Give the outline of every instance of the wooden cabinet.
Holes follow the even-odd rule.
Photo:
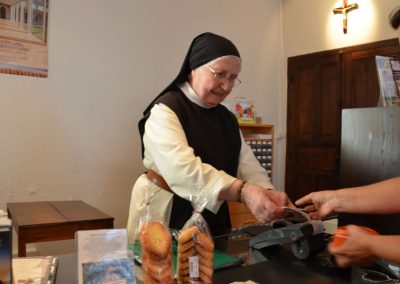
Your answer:
[[[270,178],[272,179],[273,150],[274,134],[274,126],[266,124],[240,124],[240,127],[246,142],[252,149],[261,166],[265,168]],[[259,223],[249,210],[246,205],[235,202],[228,202],[230,212],[232,227],[240,227]]]

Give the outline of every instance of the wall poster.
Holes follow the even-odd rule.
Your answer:
[[[30,76],[46,78],[48,75],[48,46],[47,42],[48,18],[48,12],[49,0],[0,0],[0,73]]]

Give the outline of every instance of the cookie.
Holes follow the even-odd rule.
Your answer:
[[[204,249],[201,245],[196,244],[195,248],[198,254],[202,257],[206,259],[213,259],[213,251],[209,251]]]
[[[183,253],[194,247],[196,243],[195,244],[195,240],[190,240],[185,243],[178,243],[178,253]]]
[[[213,267],[213,258],[205,258],[200,255],[199,256],[199,261],[200,265],[206,266],[209,267]]]
[[[171,247],[172,241],[171,236],[169,232],[162,223],[157,221],[153,221],[145,225],[142,229],[140,233],[140,241],[143,249],[154,255],[158,257],[163,258],[169,253]]]
[[[199,280],[201,279],[195,278],[197,279],[191,278],[187,275],[188,276],[184,276],[178,275],[178,282],[182,284],[185,283],[185,284],[188,283],[192,284],[197,283],[203,283]]]
[[[196,234],[196,243],[197,243],[203,248],[208,251],[213,251],[214,249],[214,243],[212,239],[206,234],[201,232],[200,232]]]
[[[149,274],[145,273],[144,278],[144,283],[147,284],[160,284],[160,282],[155,280],[155,279],[152,278]]]
[[[205,284],[212,284],[212,276],[208,276],[203,273],[200,273],[200,279],[201,279],[200,283]]]
[[[199,270],[201,274],[202,273],[206,276],[210,278],[212,278],[213,272],[214,271],[212,266],[208,266],[200,264],[199,266]],[[178,275],[183,276],[189,276],[190,273],[189,268],[188,266],[187,268],[183,269],[179,269]]]
[[[150,265],[147,267],[147,271],[149,275],[151,275],[152,278],[160,282],[166,281],[166,279],[173,279],[173,276],[174,274],[171,266],[156,266]]]
[[[144,284],[174,284],[174,280],[173,278],[169,278],[161,279],[161,281],[159,281],[155,279],[150,275],[146,275],[148,274],[144,275]]]
[[[189,267],[189,261],[185,261],[183,262],[178,262],[178,269],[181,270],[185,269]]]
[[[180,284],[212,284],[212,278],[209,277],[202,273],[200,273],[200,277],[198,278],[190,278],[190,276],[188,275],[178,275],[178,280]]]
[[[141,255],[142,261],[146,261],[147,260],[151,262],[156,265],[160,265],[166,261],[168,261],[172,263],[172,246],[171,249],[171,253],[169,253],[163,258],[156,256],[145,250],[142,251],[142,257]]]
[[[144,252],[142,255],[142,268],[144,272],[145,275],[150,275],[152,279],[158,283],[163,283],[169,279],[173,279],[172,258],[172,253],[170,257],[169,255],[165,260],[154,260],[148,253]]]
[[[210,278],[212,278],[213,272],[213,266],[208,266],[200,264],[199,267],[200,272],[209,277]]]
[[[180,276],[189,276],[189,267],[188,267],[184,269],[179,269],[178,274]]]
[[[192,226],[182,231],[178,238],[178,243],[182,243],[182,244],[187,242],[193,239],[195,239],[195,236],[200,232],[198,228],[196,226]]]
[[[196,254],[196,250],[195,248],[191,248],[191,249],[183,253],[179,253],[178,255],[178,259],[181,263],[189,260],[188,259],[188,258],[195,255]]]

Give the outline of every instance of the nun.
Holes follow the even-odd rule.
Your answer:
[[[268,222],[281,217],[286,213],[284,207],[294,207],[285,193],[275,190],[265,170],[256,159],[249,145],[245,143],[235,115],[221,103],[241,82],[239,78],[242,62],[238,49],[231,41],[221,36],[208,32],[195,37],[190,46],[178,75],[146,108],[139,123],[139,129],[142,145],[142,159],[147,171],[138,178],[132,190],[128,222],[127,226],[130,243],[135,240],[139,227],[139,218],[145,214],[147,199],[151,191],[151,201],[149,205],[153,214],[160,217],[169,228],[179,230],[191,216],[194,209],[191,202],[199,190],[205,199],[202,214],[214,236],[225,232],[231,228],[229,209],[226,201],[236,201],[246,204],[257,219],[262,222]]]

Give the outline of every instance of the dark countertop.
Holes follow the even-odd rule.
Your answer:
[[[364,270],[359,268],[349,269],[344,269],[337,266],[332,258],[324,248],[312,256],[305,260],[301,260],[295,257],[289,245],[279,245],[260,250],[255,250],[249,249],[248,242],[251,237],[248,235],[240,235],[235,237],[215,238],[215,248],[237,257],[243,259],[243,265],[229,268],[214,272],[214,283],[222,284],[229,283],[236,281],[244,281],[251,280],[260,284],[289,283],[304,284],[327,283],[380,283],[375,281],[387,279],[381,275],[371,275],[375,282],[367,281],[362,279],[366,275]],[[56,280],[56,284],[73,284],[77,283],[77,265],[76,254],[67,254],[59,257],[59,261]],[[143,277],[140,266],[136,265],[135,270],[137,277],[137,284],[141,284]],[[384,283],[399,283],[390,281]],[[383,271],[381,268],[377,271]]]

